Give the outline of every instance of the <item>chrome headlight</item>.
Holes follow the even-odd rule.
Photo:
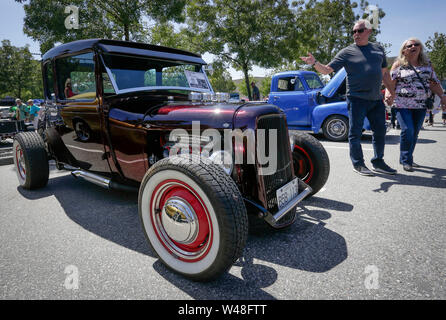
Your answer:
[[[218,165],[224,170],[226,174],[231,175],[234,167],[232,157],[228,152],[224,151],[220,150],[222,151],[217,151],[211,154],[209,158],[211,161]]]
[[[229,102],[230,95],[228,94],[230,93],[218,92],[215,95],[215,101],[218,102]]]
[[[202,100],[202,93],[196,92],[190,92],[189,95],[189,100],[193,102],[201,102]]]
[[[209,92],[203,92],[202,94],[202,98],[203,102],[210,102],[214,99],[212,99],[213,94]]]

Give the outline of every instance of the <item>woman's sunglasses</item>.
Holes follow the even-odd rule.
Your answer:
[[[359,33],[363,33],[366,29],[364,28],[360,28],[362,29],[353,30],[352,33],[353,34]]]
[[[405,46],[406,49],[409,49],[413,47],[418,47],[421,45],[418,43],[414,43],[416,44],[410,44]]]

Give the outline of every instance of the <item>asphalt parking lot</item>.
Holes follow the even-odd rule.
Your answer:
[[[328,182],[319,194],[299,205],[299,218],[293,226],[284,231],[250,235],[242,258],[222,278],[210,283],[194,283],[172,273],[161,264],[147,245],[139,221],[137,206],[137,195],[108,191],[87,182],[75,179],[67,172],[59,171],[52,165],[48,186],[42,190],[30,191],[19,188],[11,159],[4,153],[10,145],[3,143],[0,152],[0,299],[237,299],[287,300],[310,299],[446,299],[446,127],[438,123],[421,131],[415,154],[415,161],[422,166],[411,173],[404,172],[398,163],[399,149],[399,131],[393,129],[388,133],[385,157],[386,163],[399,170],[396,176],[363,177],[353,172],[348,153],[348,144],[321,140],[330,157],[331,171]],[[363,148],[367,166],[373,154],[370,135],[363,138]]]

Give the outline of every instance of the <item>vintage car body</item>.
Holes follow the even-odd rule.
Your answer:
[[[247,237],[248,218],[267,223],[274,228],[284,228],[293,223],[296,217],[295,208],[304,198],[315,193],[324,185],[329,173],[328,156],[320,143],[312,137],[304,134],[289,138],[285,114],[274,105],[263,103],[228,103],[224,94],[214,93],[203,69],[205,63],[199,55],[180,50],[138,43],[97,39],[91,39],[68,43],[52,49],[43,56],[42,67],[47,105],[45,109],[45,126],[39,129],[40,135],[19,135],[14,142],[15,162],[18,179],[22,187],[31,189],[45,186],[48,180],[48,159],[55,159],[58,168],[70,170],[75,177],[80,177],[106,188],[139,192],[139,211],[144,232],[153,250],[169,268],[194,280],[210,280],[227,270],[241,254]],[[277,167],[273,174],[263,175],[266,166],[249,147],[246,135],[239,145],[231,143],[241,134],[253,132],[256,137],[261,131],[277,133]],[[215,150],[203,157],[208,141],[204,135],[207,130],[220,134],[213,143],[229,131],[236,134],[228,139],[233,156],[242,155],[242,163],[221,163],[215,160],[221,151]],[[176,146],[186,144],[183,154],[172,153]],[[180,141],[172,139],[172,133],[179,131],[184,132],[176,136]],[[263,144],[273,145],[271,138],[267,138]],[[32,170],[33,166],[42,168],[37,172]],[[257,143],[255,152],[263,146]],[[249,163],[250,156],[256,161]],[[185,134],[187,142],[182,142]]]
[[[289,129],[318,133],[322,131],[326,138],[333,141],[342,141],[347,139],[348,135],[348,112],[345,94],[345,89],[346,73],[345,69],[341,69],[329,82],[325,87],[316,73],[309,71],[289,71],[276,74],[272,77],[271,86],[271,91],[267,102],[278,106],[286,113]],[[370,124],[366,118],[364,122],[364,130],[370,130]]]

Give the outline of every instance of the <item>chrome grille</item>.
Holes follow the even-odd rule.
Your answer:
[[[275,114],[273,115],[263,116],[257,119],[257,129],[265,129],[266,145],[265,150],[269,151],[269,135],[268,130],[275,129],[277,130],[277,169],[275,173],[271,175],[264,175],[259,178],[263,178],[265,191],[265,197],[267,204],[267,208],[271,213],[278,212],[276,193],[277,190],[293,179],[292,166],[292,159],[290,156],[290,150],[289,141],[286,123],[286,119],[283,115]]]

